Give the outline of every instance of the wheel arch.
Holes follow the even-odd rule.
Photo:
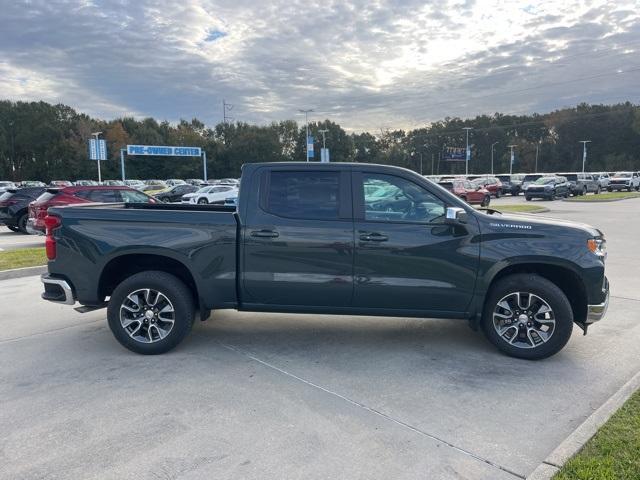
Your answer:
[[[480,315],[484,311],[489,294],[494,285],[501,279],[510,275],[523,273],[536,274],[550,281],[559,287],[568,299],[572,309],[574,317],[574,322],[580,323],[585,321],[587,314],[587,307],[588,299],[586,286],[578,273],[568,265],[556,263],[534,262],[524,262],[510,264],[494,271],[489,275],[485,283],[486,287],[484,299],[481,306]]]
[[[169,256],[157,253],[127,253],[111,258],[105,265],[100,274],[98,285],[98,292],[99,298],[104,298],[111,295],[116,286],[129,277],[137,273],[145,271],[161,271],[175,276],[184,282],[192,293],[195,304],[201,306],[200,291],[195,277],[188,267],[181,261]]]

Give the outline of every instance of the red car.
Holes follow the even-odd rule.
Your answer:
[[[500,197],[502,193],[502,182],[498,178],[490,176],[484,176],[471,180],[475,186],[480,186],[484,188],[489,191],[490,195],[496,198]]]
[[[462,179],[455,179],[451,181],[439,182],[439,185],[448,190],[465,201],[470,204],[479,204],[484,207],[489,205],[491,196],[490,192],[481,186],[477,186],[468,180]]]
[[[45,234],[45,219],[49,207],[60,206],[83,203],[116,203],[120,202],[131,203],[158,203],[155,199],[137,190],[124,186],[73,186],[61,188],[49,188],[34,201],[29,204],[29,218],[27,224],[27,231],[32,234]]]

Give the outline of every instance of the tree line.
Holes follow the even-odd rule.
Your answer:
[[[470,173],[490,173],[493,146],[493,172],[509,172],[510,145],[514,145],[515,172],[543,172],[582,170],[582,140],[589,140],[586,171],[640,170],[640,106],[628,102],[612,105],[582,104],[544,114],[518,115],[481,115],[471,119],[447,118],[413,130],[382,130],[375,132],[350,133],[331,120],[311,122],[308,129],[315,139],[314,148],[317,162],[322,141],[320,130],[326,130],[326,143],[331,155],[331,161],[380,163],[405,167],[426,174],[452,174],[464,172],[464,162],[447,161],[443,154],[447,147],[464,147],[466,143],[465,127],[471,127],[469,138],[472,153],[469,169]],[[221,123],[210,128],[198,119],[182,120],[177,124],[146,118],[141,120],[127,117],[107,121],[93,118],[66,105],[42,102],[0,101],[0,180],[14,180],[96,179],[97,175],[95,162],[88,160],[88,140],[93,132],[101,131],[107,142],[109,160],[102,163],[103,179],[120,179],[120,149],[129,144],[194,146],[206,150],[209,178],[239,177],[242,164],[252,162],[289,161],[305,161],[305,126],[289,119],[261,126],[241,122]],[[127,178],[139,179],[160,178],[202,178],[202,162],[199,158],[127,157]]]

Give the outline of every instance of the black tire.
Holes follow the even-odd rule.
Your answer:
[[[17,226],[11,225],[7,225],[7,228],[12,231],[15,232],[19,232],[19,228]]]
[[[584,187],[583,188],[581,195],[583,196],[587,195],[588,191],[587,192],[587,188],[586,186]]]
[[[26,227],[28,219],[28,213],[24,213],[26,214],[23,214],[19,217],[16,225],[18,229],[18,231],[24,234],[28,234]]]
[[[530,201],[533,199],[529,196],[525,196],[526,201]]]
[[[561,289],[551,281],[536,274],[513,274],[499,280],[492,286],[485,303],[482,320],[482,328],[485,335],[490,342],[500,350],[510,356],[518,358],[533,360],[543,359],[553,355],[561,350],[567,343],[572,334],[573,326],[573,313],[570,303]],[[496,331],[493,324],[493,315],[494,309],[501,300],[513,292],[524,292],[533,294],[545,301],[553,311],[555,322],[555,329],[547,341],[531,348],[522,348],[511,344]]]
[[[608,187],[607,190],[608,192],[612,192],[614,190],[610,187]]]
[[[107,311],[109,327],[119,343],[128,349],[139,354],[152,355],[165,353],[178,345],[190,331],[195,317],[195,309],[192,293],[182,281],[173,275],[159,271],[146,271],[134,275],[126,279],[116,287],[111,296]],[[174,324],[166,336],[151,343],[144,343],[133,338],[121,323],[120,318],[121,308],[127,297],[137,291],[144,289],[153,289],[165,296],[172,303],[174,314]]]
[[[496,190],[496,196],[495,194],[496,199],[500,198],[502,193],[501,192],[499,189],[497,192]]]
[[[490,203],[490,195],[486,195],[481,203],[481,207],[488,207]]]
[[[598,186],[595,192],[596,196],[597,195],[601,193],[601,188],[602,187]]]
[[[467,202],[467,200],[466,196],[462,196],[460,197],[462,201]]]
[[[629,191],[627,192],[631,192],[633,189],[634,188],[630,185],[627,190]]]
[[[197,202],[197,203],[202,205],[204,204],[208,204],[208,200],[205,198],[200,198]]]

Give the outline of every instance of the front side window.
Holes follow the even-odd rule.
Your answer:
[[[365,216],[365,221],[394,221],[414,223],[440,223],[444,221],[445,207],[444,202],[424,188],[413,182],[397,176],[382,174],[371,174],[363,173],[363,181]]]
[[[340,174],[334,171],[271,171],[267,195],[265,209],[269,212],[279,216],[291,218],[330,220],[339,219],[339,196]]]

